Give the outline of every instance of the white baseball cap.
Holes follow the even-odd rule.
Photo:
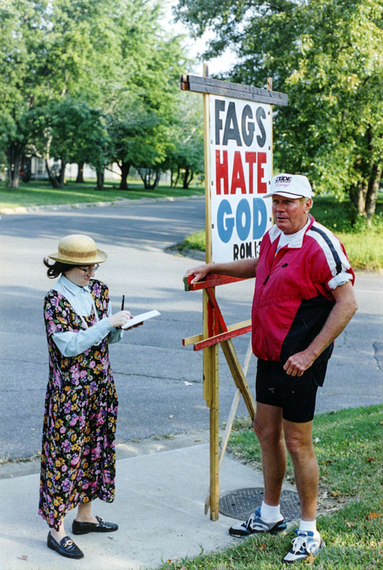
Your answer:
[[[295,175],[283,173],[277,175],[272,178],[270,192],[262,196],[266,198],[276,194],[293,199],[298,199],[303,197],[308,198],[312,198],[312,189],[309,181],[307,177],[302,175]]]

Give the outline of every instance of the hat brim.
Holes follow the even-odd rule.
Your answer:
[[[299,195],[282,191],[274,191],[274,192],[262,195],[263,198],[272,197],[272,196],[277,195],[292,199],[308,198],[306,197],[308,196]]]
[[[108,256],[103,250],[97,249],[97,254],[98,255],[86,258],[84,257],[80,259],[75,260],[72,258],[68,258],[64,255],[60,255],[58,252],[48,255],[48,258],[60,263],[71,265],[84,265],[91,264],[102,263],[106,261]]]

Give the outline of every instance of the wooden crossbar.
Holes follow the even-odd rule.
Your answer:
[[[245,334],[251,330],[251,320],[247,320],[231,325],[227,325],[228,332],[233,331],[237,333],[237,331],[242,331],[237,334],[234,334],[232,338],[241,334]],[[189,346],[200,342],[204,340],[203,333],[182,339],[182,346]],[[209,338],[214,338],[213,336]],[[207,340],[209,339],[204,339]]]
[[[202,341],[197,341],[194,345],[193,350],[196,351],[218,344],[236,337],[251,331],[251,320],[248,325],[233,329],[229,331],[223,332],[210,338],[201,340]]]
[[[194,278],[194,274],[184,278],[184,285],[185,291],[193,291],[200,290],[217,286],[240,281],[243,281],[243,279],[239,278],[222,275],[212,274],[208,274],[205,279],[196,283],[192,284],[191,282]]]
[[[203,77],[192,75],[188,75],[182,74],[180,82],[180,89],[184,91],[189,91],[234,98],[273,105],[277,105],[288,106],[288,98],[286,94],[266,89],[258,88],[251,86],[233,83],[225,81],[212,79],[211,77]]]

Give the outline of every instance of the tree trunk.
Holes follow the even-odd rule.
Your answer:
[[[183,189],[188,189],[191,182],[194,176],[193,172],[191,170],[187,169],[185,169],[185,171],[183,179]]]
[[[366,198],[368,190],[368,185],[363,182],[360,182],[355,186],[351,188],[349,192],[351,201],[357,209],[359,215],[366,216],[365,210],[366,202]]]
[[[374,166],[372,174],[369,182],[367,195],[366,197],[365,210],[367,219],[371,219],[371,218],[375,212],[378,192],[381,178],[382,176],[382,167]]]
[[[13,144],[7,149],[6,154],[8,165],[8,173],[7,188],[19,189],[20,169],[22,157],[22,150],[17,145]]]
[[[152,170],[151,168],[136,168],[139,174],[146,190],[152,190],[156,188],[159,182],[160,178],[160,172],[156,170]]]
[[[84,166],[84,162],[82,161],[77,164],[78,167],[76,181],[77,184],[83,184],[84,182],[84,177],[83,172]]]
[[[126,162],[122,162],[119,166],[121,171],[121,180],[119,189],[122,190],[128,190],[127,178],[130,170],[131,164]]]
[[[59,180],[60,188],[64,188],[65,182],[65,171],[67,163],[67,160],[63,159],[61,161],[61,166],[59,176]]]
[[[58,189],[59,187],[58,182],[56,177],[51,170],[49,166],[48,159],[45,159],[45,163],[46,169],[48,176],[50,182],[53,188]]]
[[[178,166],[176,179],[174,183],[174,188],[176,188],[179,180],[180,174],[180,169]]]
[[[380,181],[382,176],[382,167],[380,166],[373,165],[368,183],[364,181],[351,188],[349,192],[350,198],[357,210],[359,215],[363,216],[370,220],[375,212],[376,204]]]
[[[61,164],[60,170],[58,176],[55,175],[50,168],[49,165],[48,159],[45,159],[46,168],[49,179],[51,184],[53,188],[57,189],[61,189],[64,188],[64,180],[66,161],[65,159],[62,159]]]
[[[103,190],[104,188],[104,170],[102,171],[97,171],[97,190]]]
[[[144,185],[146,190],[152,190],[156,188],[158,184],[160,178],[160,174],[158,171],[154,171],[154,172],[150,169],[148,169],[148,173],[145,178]]]

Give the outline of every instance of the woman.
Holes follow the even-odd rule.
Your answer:
[[[64,518],[67,512],[78,506],[77,516],[71,531],[77,535],[93,532],[110,532],[118,530],[118,526],[93,515],[91,501],[97,498],[109,502],[114,501],[115,457],[115,436],[118,401],[109,361],[108,344],[119,341],[123,335],[120,329],[131,317],[128,311],[120,311],[112,316],[107,286],[94,278],[94,273],[107,258],[107,254],[98,249],[93,239],[84,235],[68,235],[60,241],[57,253],[48,256],[54,263],[44,260],[49,278],[61,277],[45,297],[44,312],[49,353],[49,377],[45,406],[41,468],[39,513],[47,522],[50,528],[47,541],[48,547],[69,558],[80,559],[85,555],[65,533]]]

